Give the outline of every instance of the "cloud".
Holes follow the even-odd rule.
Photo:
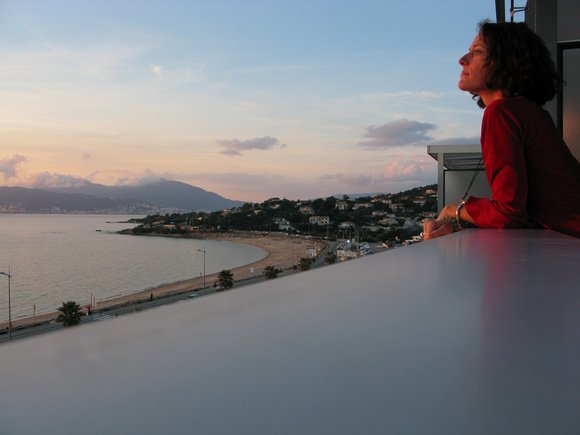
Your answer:
[[[167,174],[158,174],[153,171],[149,169],[145,169],[142,174],[137,174],[129,176],[125,176],[118,179],[115,185],[120,186],[140,186],[149,184],[153,184],[161,181],[164,179],[172,179],[173,177]]]
[[[428,182],[434,178],[436,170],[436,166],[431,159],[426,156],[419,156],[416,158],[395,158],[386,163],[381,172],[379,178],[383,181],[408,181],[415,180],[423,182]]]
[[[242,154],[241,152],[255,149],[262,150],[267,150],[272,148],[279,143],[278,139],[270,136],[266,136],[259,138],[255,138],[243,141],[237,139],[229,140],[218,140],[217,143],[221,146],[225,148],[221,153],[227,155],[234,156],[238,156]],[[281,147],[285,147],[285,145],[281,145]]]
[[[18,154],[14,154],[13,157],[0,160],[0,174],[2,174],[5,179],[11,178],[16,176],[18,172],[20,165],[25,163],[28,161],[27,157]]]
[[[113,77],[123,71],[149,49],[154,46],[155,42],[139,35],[134,38],[125,38],[121,41],[117,39],[81,46],[75,45],[74,41],[68,44],[60,45],[49,41],[29,49],[16,49],[0,54],[0,72],[6,77],[17,83],[23,83],[41,86],[66,84],[68,88],[75,84],[78,79],[89,79],[91,84],[95,78],[102,79]]]
[[[156,75],[160,77],[163,76],[164,72],[164,66],[154,64],[149,66],[149,71]]]
[[[401,119],[395,121],[389,122],[379,126],[372,125],[368,127],[365,137],[371,139],[360,143],[357,145],[372,149],[386,149],[399,146],[414,145],[420,144],[432,140],[432,137],[428,135],[429,131],[436,129],[435,124],[423,123],[406,119]]]
[[[320,182],[331,184],[338,184],[342,186],[357,187],[362,187],[370,185],[373,179],[373,177],[366,174],[348,173],[339,173],[331,175],[324,175],[319,178]]]
[[[30,175],[23,184],[29,187],[42,188],[60,188],[81,187],[93,182],[101,173],[95,172],[86,178],[55,173],[50,173],[49,171]],[[145,169],[141,173],[126,175],[115,179],[111,179],[110,183],[116,186],[138,186],[156,183],[165,179],[175,179],[176,177],[169,173],[160,174],[156,173],[149,169]]]
[[[30,177],[26,184],[32,187],[41,188],[65,188],[85,186],[89,183],[87,180],[79,177],[47,172],[44,172],[35,174]]]
[[[205,173],[185,174],[181,174],[176,178],[182,178],[190,180],[203,181],[209,181],[213,183],[226,185],[230,184],[241,185],[246,185],[255,187],[258,184],[281,183],[290,181],[288,177],[277,174],[263,173],[259,174],[253,173],[227,172],[229,173]]]
[[[329,174],[319,177],[319,181],[325,185],[332,185],[336,189],[347,188],[355,188],[359,189],[364,188],[370,191],[384,191],[388,190],[392,183],[411,182],[417,185],[434,183],[436,179],[436,165],[432,159],[427,156],[421,155],[408,157],[393,157],[381,168],[372,174],[364,173],[345,173]]]

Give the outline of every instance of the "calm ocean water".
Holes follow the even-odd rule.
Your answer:
[[[121,222],[132,216],[82,215],[14,215],[0,214],[0,272],[11,272],[11,301],[13,321],[19,318],[32,316],[36,305],[36,314],[53,311],[65,301],[74,300],[81,304],[89,304],[92,294],[98,301],[121,295],[128,294],[160,285],[203,275],[203,254],[196,250],[201,249],[206,250],[206,274],[241,266],[264,258],[266,252],[260,248],[222,241],[129,236],[114,233],[134,225]],[[0,275],[0,323],[8,320],[7,278]]]

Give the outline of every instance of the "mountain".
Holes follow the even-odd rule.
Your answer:
[[[0,187],[0,212],[47,212],[128,213],[150,214],[159,212],[178,211],[186,212],[191,211],[212,211],[241,206],[244,202],[227,199],[215,193],[206,191],[200,188],[176,181],[162,180],[160,182],[139,186],[106,186],[87,182],[83,185],[68,188],[30,189],[19,187]]]
[[[76,193],[70,194],[51,192],[46,190],[17,187],[0,187],[0,213],[118,213],[137,213],[141,214],[153,210],[153,206],[142,202],[100,197]]]

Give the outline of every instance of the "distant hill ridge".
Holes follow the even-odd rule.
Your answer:
[[[69,213],[73,212],[100,213],[155,213],[161,211],[214,211],[241,206],[245,202],[227,199],[215,193],[182,182],[166,180],[139,186],[108,186],[87,182],[83,185],[64,188],[45,188],[41,189],[17,187],[0,187],[0,212],[49,213]]]

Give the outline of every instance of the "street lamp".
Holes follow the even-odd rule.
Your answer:
[[[203,253],[203,294],[205,294],[206,283],[205,278],[206,280],[206,250],[204,249],[198,249],[196,250]]]
[[[9,320],[8,324],[9,342],[11,341],[12,324],[11,323],[11,300],[10,283],[11,279],[10,268],[8,272],[9,273],[1,272],[0,271],[0,275],[5,275],[8,279],[8,306]]]

